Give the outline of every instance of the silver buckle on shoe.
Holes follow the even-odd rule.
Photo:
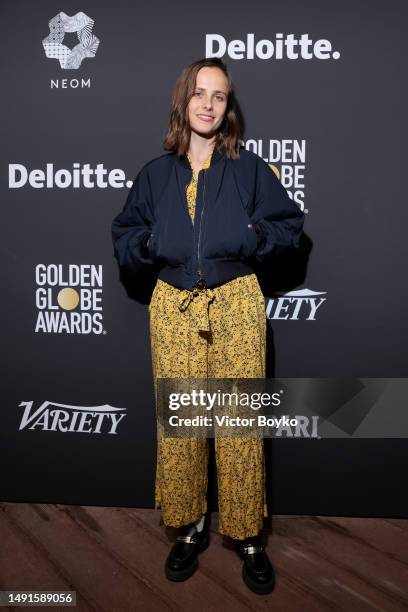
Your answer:
[[[264,551],[264,547],[260,545],[259,546],[251,545],[246,545],[242,547],[245,554],[251,554],[260,553]]]
[[[193,534],[192,536],[190,535],[183,536],[179,535],[176,539],[177,542],[189,543],[190,544],[195,544],[197,541],[196,537]]]

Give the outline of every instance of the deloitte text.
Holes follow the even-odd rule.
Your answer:
[[[35,269],[35,279],[36,283],[35,302],[38,312],[35,324],[35,333],[80,334],[86,335],[93,334],[100,335],[106,333],[103,329],[102,306],[102,288],[103,282],[102,265],[84,265],[38,264]]]
[[[54,169],[54,164],[47,163],[45,169],[35,169],[29,170],[22,164],[14,163],[9,165],[9,188],[14,189],[21,188],[27,185],[35,189],[70,188],[99,188],[103,189],[108,187],[117,188],[132,187],[133,181],[126,181],[126,176],[124,171],[118,168],[107,170],[102,163],[98,164],[93,169],[89,163],[83,164],[74,161],[72,169]]]
[[[255,35],[249,32],[246,36],[246,41],[238,39],[233,40],[228,43],[224,36],[217,34],[206,34],[206,46],[205,55],[207,58],[214,57],[220,58],[227,54],[229,58],[236,60],[251,60],[256,58],[263,60],[273,59],[278,60],[286,59],[293,60],[301,59],[305,60],[316,59],[322,60],[339,59],[340,55],[339,51],[333,51],[331,42],[326,39],[318,39],[314,43],[307,33],[303,34],[297,39],[294,34],[290,34],[276,33],[274,41],[267,39],[258,40],[255,44]]]

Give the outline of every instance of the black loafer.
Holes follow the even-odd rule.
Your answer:
[[[205,523],[201,532],[198,532],[194,523],[180,528],[179,534],[165,563],[165,574],[168,579],[174,581],[183,581],[192,576],[198,567],[198,559],[199,553],[204,551],[208,547],[209,541],[209,531]]]
[[[244,562],[242,570],[242,576],[245,583],[249,589],[258,594],[267,594],[273,591],[275,584],[275,575],[273,567],[269,559],[264,546],[258,535],[238,542],[237,547],[238,554]]]

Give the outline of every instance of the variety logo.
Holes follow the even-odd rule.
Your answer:
[[[35,324],[35,332],[62,334],[107,334],[103,328],[102,301],[102,288],[103,284],[102,265],[87,265],[37,264],[35,271],[35,277],[37,286],[35,295],[36,307],[38,311]]]
[[[95,434],[118,434],[117,427],[126,415],[126,409],[122,408],[115,408],[109,405],[104,405],[93,407],[86,407],[76,406],[45,401],[37,408],[33,408],[34,401],[20,402],[19,407],[25,407],[18,430],[29,429],[39,429],[45,431],[73,432]]]
[[[278,293],[267,300],[266,315],[268,319],[279,320],[298,320],[300,319],[308,321],[316,320],[316,312],[327,299],[326,297],[319,297],[326,295],[328,292],[320,292],[307,289],[301,289],[283,293]]]
[[[255,153],[264,159],[268,163],[287,191],[292,200],[299,205],[300,209],[305,213],[310,212],[305,206],[305,178],[306,156],[306,139],[296,140],[287,139],[281,140],[271,139],[265,142],[261,139],[247,139],[244,144],[245,148]]]
[[[73,16],[69,16],[62,11],[49,21],[49,27],[50,33],[42,42],[46,57],[58,60],[62,69],[78,69],[81,65],[84,58],[93,58],[97,51],[100,42],[98,38],[92,34],[94,21],[83,12],[79,12]],[[71,33],[76,31],[78,39],[78,44],[71,49],[62,43],[67,32]]]
[[[232,40],[228,43],[224,36],[217,34],[206,34],[205,53],[205,57],[222,57],[226,55],[234,60],[252,60],[256,58],[263,60],[273,59],[278,60],[286,59],[293,60],[301,59],[305,60],[316,59],[323,60],[340,59],[340,52],[332,50],[332,45],[330,41],[326,39],[319,39],[314,42],[306,32],[297,39],[294,34],[289,34],[277,33],[274,40],[264,39],[255,42],[255,34],[248,33],[245,40],[236,39]]]

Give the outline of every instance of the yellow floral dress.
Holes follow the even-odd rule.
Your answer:
[[[191,291],[177,288],[158,278],[149,307],[150,331],[153,375],[156,389],[156,378],[265,378],[266,328],[265,302],[256,273],[238,277],[215,288]],[[258,534],[263,525],[263,518],[268,516],[265,493],[265,465],[262,438],[215,437],[214,442],[217,472],[219,517],[218,532],[237,540]],[[207,437],[175,438],[163,437],[158,427],[155,496],[155,508],[161,508],[164,525],[178,527],[196,521],[207,511],[208,455],[209,449]],[[185,191],[190,215],[194,220],[197,178],[193,169],[193,176]],[[211,161],[211,153],[202,168],[209,168]]]

